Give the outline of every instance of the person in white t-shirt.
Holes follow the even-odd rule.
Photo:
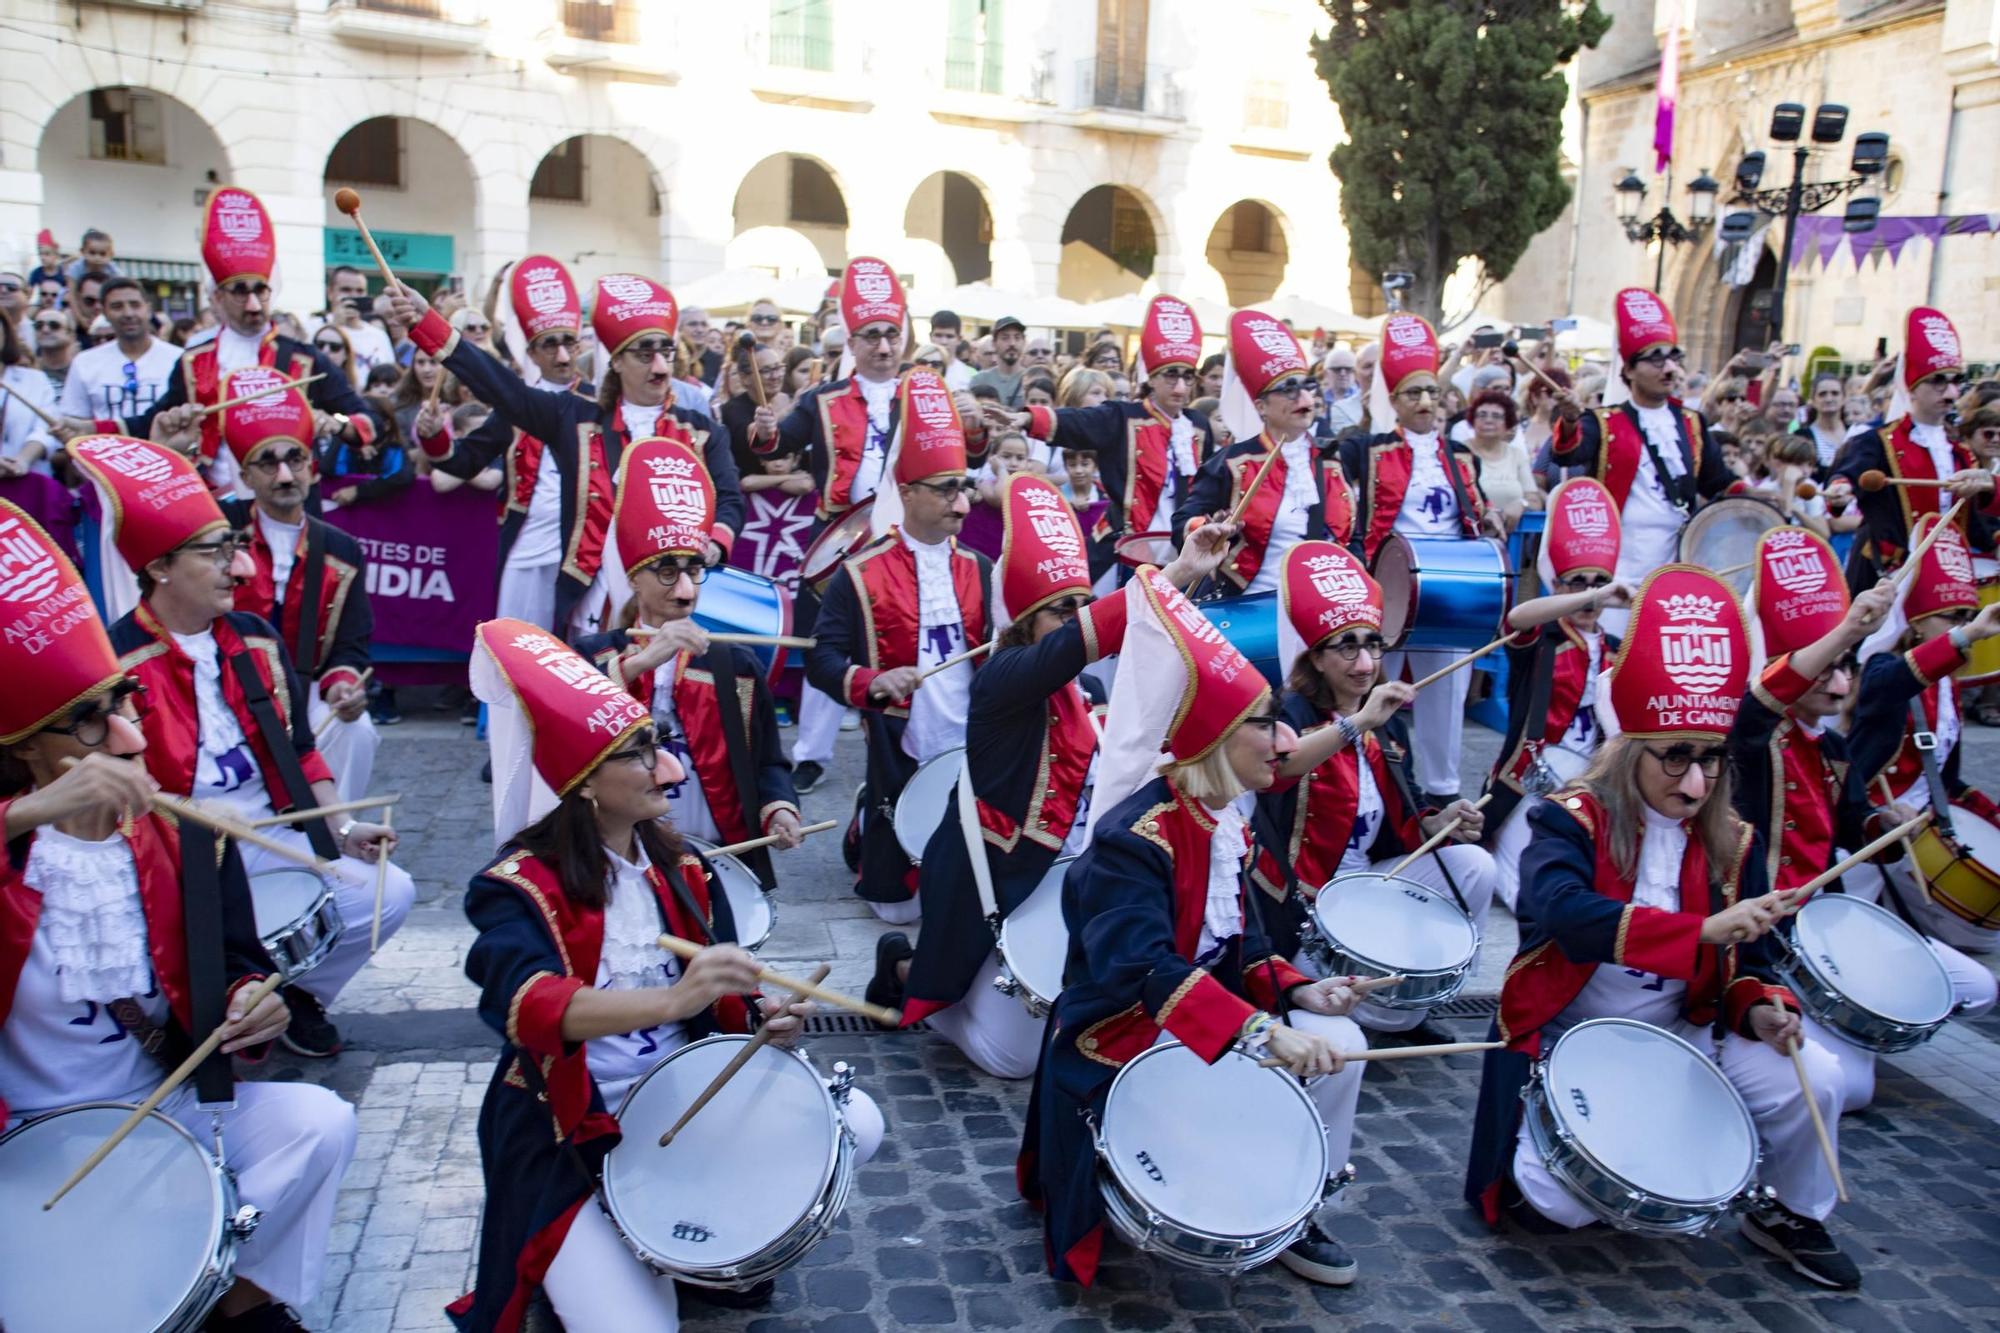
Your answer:
[[[397,365],[393,343],[382,328],[366,320],[363,313],[373,311],[374,303],[368,294],[365,277],[354,267],[340,264],[329,272],[326,292],[328,305],[325,315],[311,324],[312,334],[329,324],[340,330],[346,340],[354,361],[353,377],[357,386],[366,383],[368,373],[378,365]]]
[[[137,415],[153,405],[165,391],[179,363],[182,350],[152,335],[152,305],[142,284],[135,279],[120,277],[105,282],[102,293],[103,309],[116,337],[78,354],[71,365],[57,407],[63,419],[59,432],[64,440],[96,430],[99,423]]]

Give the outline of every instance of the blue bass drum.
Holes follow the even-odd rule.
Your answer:
[[[1466,652],[1482,648],[1506,632],[1505,620],[1513,601],[1515,572],[1503,545],[1492,538],[1438,538],[1392,533],[1378,549],[1372,573],[1382,588],[1384,603],[1382,635],[1388,647]]]
[[[701,585],[692,619],[709,631],[784,636],[793,633],[793,607],[791,594],[768,578],[726,564],[709,568]],[[785,666],[787,649],[773,645],[746,645],[765,670],[767,683],[775,686]]]
[[[1266,678],[1276,690],[1282,690],[1287,664],[1278,663],[1278,595],[1276,590],[1214,599],[1196,603],[1210,621]]]

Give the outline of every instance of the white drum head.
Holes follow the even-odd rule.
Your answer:
[[[772,1046],[761,1048],[665,1149],[657,1141],[749,1038],[734,1035],[709,1038],[678,1049],[632,1088],[618,1114],[623,1139],[604,1161],[603,1194],[618,1224],[635,1243],[671,1267],[714,1269],[747,1261],[784,1235],[821,1199],[836,1165],[840,1120],[832,1098],[812,1067],[793,1054]]]
[[[1953,837],[1971,857],[1995,873],[2000,875],[2000,831],[1984,818],[1962,806],[1954,804],[1950,806]]]
[[[1336,877],[1321,890],[1312,909],[1321,936],[1345,952],[1402,973],[1430,973],[1453,970],[1468,962],[1476,951],[1476,934],[1467,915],[1447,897],[1415,881],[1366,872]]]
[[[1923,938],[1882,908],[1844,894],[1819,894],[1803,906],[1796,919],[1796,949],[1820,978],[1852,1003],[1881,1017],[1908,1024],[1928,1024],[1946,1019],[1956,1001],[1949,975]]]
[[[774,926],[774,911],[754,872],[733,856],[716,854],[713,845],[701,840],[689,838],[687,842],[706,858],[714,871],[715,880],[729,904],[735,924],[737,942],[746,948],[756,949],[767,940]]]
[[[1173,1222],[1204,1232],[1232,1236],[1261,1236],[1288,1226],[1319,1198],[1328,1172],[1324,1128],[1299,1083],[1279,1071],[1259,1068],[1254,1058],[1233,1049],[1210,1067],[1178,1042],[1157,1044],[1130,1061],[1117,1076],[1106,1103],[1103,1138],[1107,1163],[1130,1193]]]
[[[894,825],[898,839],[906,856],[914,863],[920,863],[925,847],[955,799],[955,787],[964,764],[964,751],[962,747],[940,753],[920,766],[900,795],[895,808]]]
[[[1745,1105],[1714,1063],[1687,1043],[1656,1027],[1626,1019],[1599,1019],[1578,1025],[1560,1038],[1546,1060],[1544,1079],[1547,1101],[1559,1120],[1591,1158],[1622,1180],[1655,1196],[1681,1202],[1706,1202],[1734,1197],[1748,1183],[1757,1162],[1757,1133]]]
[[[314,872],[301,869],[282,869],[259,874],[249,879],[256,925],[260,938],[270,938],[310,915],[329,890],[324,881]]]
[[[1075,857],[1063,857],[1055,861],[1028,898],[1002,921],[999,943],[1003,958],[1014,977],[1037,1000],[1052,1004],[1061,992],[1070,938],[1061,912],[1061,894],[1064,877]]]
[[[145,1330],[163,1326],[192,1293],[215,1257],[223,1223],[220,1180],[210,1158],[181,1126],[157,1113],[147,1116],[106,1160],[47,1213],[41,1205],[130,1112],[130,1106],[95,1104],[59,1112],[21,1127],[0,1143],[0,1301],[0,1324],[10,1333],[75,1333],[82,1329]]]

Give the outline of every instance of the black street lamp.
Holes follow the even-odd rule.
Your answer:
[[[1714,222],[1720,185],[1703,167],[1700,175],[1687,186],[1689,217],[1684,223],[1665,202],[1657,213],[1649,218],[1640,217],[1648,187],[1635,171],[1630,170],[1614,187],[1617,215],[1630,241],[1642,244],[1659,243],[1655,282],[1655,291],[1663,284],[1666,246],[1684,244],[1695,240]],[[1672,180],[1669,173],[1664,197],[1671,198]]]
[[[1798,216],[1802,212],[1817,212],[1843,196],[1852,194],[1844,214],[1844,231],[1863,232],[1874,229],[1881,203],[1872,186],[1887,167],[1889,135],[1875,130],[1857,135],[1851,161],[1852,177],[1811,183],[1804,179],[1807,161],[1815,149],[1799,141],[1805,126],[1805,107],[1798,103],[1781,103],[1773,111],[1769,137],[1779,143],[1793,143],[1794,170],[1789,186],[1759,189],[1767,159],[1762,149],[1747,153],[1735,171],[1737,192],[1730,202],[1785,221],[1784,238],[1770,310],[1771,338],[1781,340],[1785,297]],[[1845,137],[1848,109],[1841,104],[1822,104],[1814,113],[1810,133],[1811,144],[1831,146]],[[1724,219],[1724,239],[1747,239],[1752,219],[1746,210]]]

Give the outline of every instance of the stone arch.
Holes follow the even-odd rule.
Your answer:
[[[552,255],[569,267],[581,291],[590,291],[599,275],[628,271],[657,276],[660,269],[664,186],[656,165],[638,145],[619,135],[591,132],[574,135],[550,146],[528,175],[527,251]]]
[[[837,272],[846,261],[850,217],[846,192],[837,173],[822,159],[809,154],[788,152],[770,155],[753,165],[739,184],[732,206],[732,237],[740,238],[759,229],[782,229],[796,232],[810,242],[827,272]],[[773,267],[796,263],[796,246],[783,246],[773,249],[771,262],[763,262],[758,237],[752,237],[741,246],[733,244],[729,250],[730,266]]]
[[[994,216],[987,187],[968,173],[948,169],[931,173],[916,185],[906,207],[903,222],[905,236],[911,242],[927,242],[934,246],[944,271],[927,277],[940,288],[991,280],[993,265]]]
[[[1287,220],[1277,207],[1261,199],[1245,198],[1230,205],[1218,218],[1206,241],[1205,260],[1224,281],[1228,305],[1237,309],[1264,303],[1283,289],[1290,256]]]
[[[1088,302],[1139,292],[1151,277],[1165,245],[1166,229],[1158,208],[1138,189],[1120,184],[1100,184],[1086,191],[1067,212],[1060,236],[1061,256],[1056,294],[1067,299]]]
[[[348,219],[333,205],[334,191],[344,185],[357,189],[363,197],[365,217],[397,276],[425,282],[464,272],[475,251],[479,182],[472,155],[452,134],[428,119],[392,113],[361,118],[334,137],[323,160],[322,174],[328,261],[349,262],[369,273],[372,287],[380,282]]]

